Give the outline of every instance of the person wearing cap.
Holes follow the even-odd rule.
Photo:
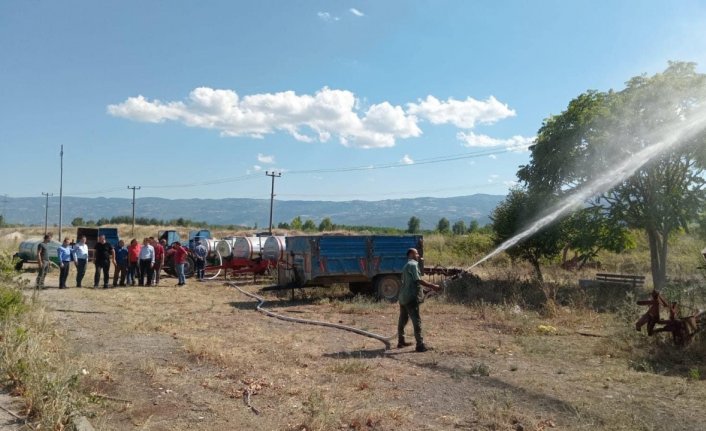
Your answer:
[[[36,289],[44,289],[44,284],[45,276],[49,269],[50,262],[48,258],[48,252],[47,245],[51,239],[51,234],[45,234],[43,238],[43,242],[38,244],[37,251],[38,272],[36,280]]]
[[[426,287],[437,291],[441,288],[437,285],[423,280],[418,266],[419,254],[415,248],[410,248],[407,252],[407,262],[403,268],[401,277],[402,285],[398,298],[400,306],[400,313],[398,323],[398,349],[412,345],[412,343],[406,342],[404,331],[406,325],[411,318],[414,331],[417,352],[425,352],[432,349],[424,344],[422,329],[422,322],[419,310],[421,304],[424,300],[424,291],[422,287]]]
[[[72,247],[70,241],[67,236],[63,241],[61,246],[58,247],[57,251],[60,269],[59,285],[59,289],[66,289],[66,281],[69,275],[70,265],[72,261]]]
[[[195,265],[196,273],[198,281],[203,281],[205,273],[205,263],[208,252],[206,248],[203,244],[201,238],[196,240],[197,245],[194,250],[195,260]]]

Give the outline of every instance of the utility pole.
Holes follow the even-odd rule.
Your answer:
[[[61,242],[62,240],[62,213],[63,191],[63,153],[64,155],[63,149],[63,145],[61,145],[60,158],[60,186],[59,217],[59,234],[57,240]]]
[[[49,197],[54,195],[51,193],[46,193],[42,192],[41,194],[46,197],[45,202],[45,215],[44,232],[45,236],[48,232],[47,230],[48,228],[48,207]]]
[[[274,190],[274,186],[275,178],[277,177],[281,177],[281,172],[277,173],[273,171],[272,172],[266,171],[266,175],[271,177],[272,178],[271,193],[270,216],[269,214],[269,234],[272,235],[273,223],[273,210]]]
[[[6,223],[5,214],[6,205],[8,201],[8,195],[4,193],[2,203],[3,204],[2,208],[2,212],[1,214],[3,223]]]
[[[132,190],[132,235],[134,238],[135,220],[135,191],[141,189],[141,187],[139,186],[127,186],[127,188]]]

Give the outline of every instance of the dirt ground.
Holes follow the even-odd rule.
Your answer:
[[[545,319],[515,307],[480,306],[472,308],[431,299],[422,306],[426,340],[435,350],[418,354],[412,348],[385,350],[382,342],[340,330],[280,321],[254,311],[256,302],[218,280],[175,287],[175,279],[165,278],[159,287],[58,290],[55,272],[47,281],[49,288],[38,293],[65,338],[65,348],[72,352],[92,401],[85,411],[97,430],[321,430],[338,429],[391,430],[408,428],[429,430],[704,430],[706,384],[684,378],[636,371],[605,340],[618,329],[615,320],[597,313],[563,311],[558,318]],[[288,295],[263,294],[271,301],[265,306],[284,315],[346,324],[387,336],[395,334],[398,306],[354,299],[342,293],[327,295],[320,290],[291,301]],[[263,285],[240,284],[254,293]]]

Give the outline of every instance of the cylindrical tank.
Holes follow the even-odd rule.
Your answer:
[[[275,261],[278,261],[284,258],[284,255],[286,251],[286,242],[284,236],[271,236],[266,239],[262,248],[262,254],[264,259]]]
[[[216,253],[218,240],[210,238],[201,238],[201,244],[206,248],[208,255],[211,255]]]
[[[233,245],[233,251],[232,253],[234,258],[247,259],[254,259],[260,257],[260,253],[262,245],[263,238],[259,237],[237,237]]]
[[[37,253],[38,245],[44,241],[41,240],[28,240],[20,243],[18,253],[19,258],[24,261],[37,261]],[[58,261],[58,255],[57,251],[61,244],[55,241],[50,241],[47,245],[48,258],[54,261]]]
[[[236,238],[225,238],[220,240],[216,243],[215,248],[222,257],[225,258],[232,256],[232,252],[233,244]]]

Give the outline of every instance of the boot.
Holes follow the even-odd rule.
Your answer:
[[[399,338],[398,341],[397,348],[402,348],[411,346],[413,344],[410,342],[406,342],[404,338]]]

